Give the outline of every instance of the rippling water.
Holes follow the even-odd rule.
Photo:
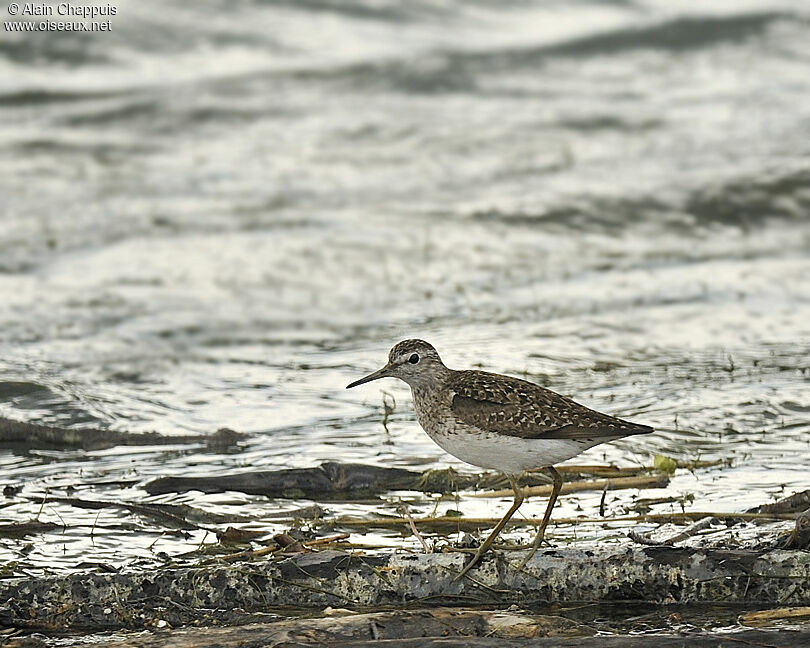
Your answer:
[[[3,482],[23,486],[21,495],[1,502],[0,517],[20,521],[37,515],[41,495],[73,486],[87,496],[142,500],[144,482],[155,476],[305,466],[332,459],[425,468],[459,464],[429,441],[415,423],[407,388],[392,381],[345,392],[345,384],[382,364],[393,342],[418,335],[433,342],[451,367],[477,366],[533,379],[598,409],[657,426],[657,434],[594,448],[574,462],[649,463],[656,452],[686,460],[732,458],[732,467],[677,474],[666,494],[696,494],[693,509],[737,511],[806,487],[810,443],[810,12],[805,2],[512,2],[158,2],[121,3],[110,34],[2,34],[0,47],[0,415],[22,420],[175,434],[227,427],[254,434],[244,453],[222,455],[181,447],[88,452],[0,451]],[[39,519],[65,523],[69,530],[22,542],[0,539],[0,557],[44,570],[69,569],[90,558],[116,564],[194,549],[203,537],[158,539],[138,517],[45,504]],[[154,499],[263,517],[301,502],[191,493]],[[599,493],[565,497],[557,515],[595,514]],[[461,498],[463,513],[496,515],[506,505]],[[393,511],[394,500],[376,505],[329,505],[332,513]],[[398,402],[386,436],[382,427],[382,389]],[[616,537],[616,529],[579,527],[577,538]],[[608,504],[616,511],[633,499],[629,491]],[[543,500],[523,505],[527,515],[540,513]],[[575,533],[559,526],[558,539]]]

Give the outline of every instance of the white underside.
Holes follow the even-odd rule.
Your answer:
[[[591,439],[558,439],[540,438],[528,439],[484,430],[460,421],[452,414],[452,400],[454,393],[440,390],[414,390],[414,403],[419,423],[435,443],[451,455],[472,465],[509,474],[518,474],[526,470],[552,466],[567,460],[600,443],[613,439],[601,437],[598,441]]]
[[[463,461],[483,468],[501,471],[510,474],[516,474],[526,470],[554,465],[573,457],[598,443],[590,440],[550,439],[526,439],[501,435],[460,433],[462,434],[430,434],[431,438],[448,453]]]

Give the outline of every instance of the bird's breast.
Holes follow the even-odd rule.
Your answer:
[[[412,389],[414,406],[419,424],[434,441],[438,437],[451,435],[456,433],[456,420],[452,413],[450,406],[435,390],[433,394],[417,389]]]

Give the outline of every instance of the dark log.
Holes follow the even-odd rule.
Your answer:
[[[155,479],[144,486],[151,495],[196,490],[208,493],[235,491],[272,497],[333,499],[356,499],[390,490],[408,490],[445,493],[499,482],[503,476],[486,472],[480,475],[460,474],[451,469],[426,471],[422,473],[396,468],[386,468],[360,464],[345,464],[337,462],[325,462],[318,467],[249,472],[201,477],[167,477]],[[621,477],[611,480],[591,480],[564,484],[562,493],[609,488],[663,488],[670,482],[667,474]],[[526,495],[547,495],[551,487],[533,485],[538,476],[527,472],[519,480],[526,488]],[[511,490],[476,493],[473,497],[512,497]]]
[[[386,641],[416,638],[487,637],[494,639],[531,638],[550,636],[569,636],[580,637],[594,634],[592,630],[563,617],[521,614],[508,612],[449,608],[435,608],[354,614],[338,609],[339,615],[316,618],[283,619],[269,623],[255,623],[229,628],[190,629],[131,637],[123,641],[105,642],[96,645],[125,648],[164,648],[168,643],[177,648],[199,648],[219,646],[274,646],[301,643],[308,645],[328,646],[340,641]]]
[[[403,489],[415,489],[423,473],[394,468],[386,468],[360,464],[326,462],[315,468],[290,469],[270,471],[255,471],[206,477],[169,477],[159,478],[146,484],[145,488],[151,495],[194,490],[209,493],[214,493],[232,490],[255,495],[301,498],[312,497],[324,500],[351,497],[356,498],[388,490]]]
[[[758,630],[744,632],[731,636],[727,634],[709,634],[630,636],[604,636],[588,638],[556,638],[508,639],[493,637],[427,637],[403,639],[390,642],[381,642],[375,639],[340,641],[328,642],[329,648],[382,648],[389,646],[399,648],[685,648],[730,648],[734,647],[777,648],[808,648],[810,644],[810,631],[787,630],[779,633]],[[288,641],[278,644],[260,641],[256,643],[229,644],[204,642],[199,648],[220,648],[226,645],[238,645],[244,648],[269,648],[276,646],[287,648],[308,648],[325,645],[316,642],[302,641]],[[172,644],[173,648],[198,648],[195,644]],[[161,645],[167,644],[143,644],[144,648]],[[129,648],[125,645],[118,644],[118,648]],[[108,644],[108,648],[113,648],[114,644]],[[140,648],[142,644],[132,644]]]
[[[58,528],[62,527],[55,523],[32,520],[28,522],[20,522],[0,525],[0,537],[7,538],[21,538],[29,535],[43,533]]]
[[[240,441],[244,440],[245,435],[223,427],[213,434],[205,435],[166,436],[155,432],[139,433],[91,428],[73,429],[42,425],[0,418],[0,447],[31,448],[99,450],[119,446],[171,445],[199,443],[205,444],[211,451],[221,451],[237,446]]]
[[[334,610],[340,614],[311,618],[279,619],[230,627],[191,628],[175,630],[167,627],[147,634],[120,635],[114,640],[92,637],[92,645],[104,648],[218,648],[225,646],[240,646],[244,648],[302,647],[321,646],[352,648],[378,648],[382,646],[426,647],[521,648],[681,648],[686,645],[707,647],[750,646],[765,646],[773,648],[792,648],[810,645],[810,627],[783,629],[778,632],[759,630],[745,630],[732,634],[698,630],[694,627],[677,633],[670,630],[642,635],[597,636],[595,628],[563,617],[520,612],[439,608],[353,614],[344,610]],[[8,639],[2,644],[8,648],[43,648],[53,644],[40,635]]]
[[[174,504],[146,502],[107,501],[68,497],[50,497],[46,501],[64,504],[90,510],[98,510],[108,508],[117,508],[126,510],[136,514],[156,520],[161,524],[169,528],[180,529],[190,529],[205,528],[204,525],[240,522],[250,522],[254,518],[232,514],[226,515],[209,512],[186,504]],[[32,498],[28,498],[32,501],[39,501]]]
[[[761,505],[748,510],[748,512],[767,513],[792,513],[805,511],[810,505],[810,489],[808,489],[791,495],[770,504]]]
[[[363,556],[334,551],[301,554],[285,560],[131,572],[78,574],[49,578],[17,578],[0,580],[0,625],[52,629],[102,629],[152,627],[160,619],[174,626],[197,622],[220,610],[265,611],[272,606],[295,606],[299,608],[399,606],[408,602],[531,606],[543,603],[642,601],[654,603],[712,602],[792,605],[810,605],[810,552],[775,550],[768,552],[701,550],[690,548],[646,547],[642,548],[602,548],[592,551],[567,549],[539,551],[522,572],[515,569],[522,552],[511,552],[506,556],[488,556],[460,582],[453,581],[469,556],[463,553],[418,555],[410,554]]]

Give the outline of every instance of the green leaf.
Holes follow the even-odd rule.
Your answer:
[[[656,470],[670,474],[674,473],[677,467],[677,462],[672,458],[659,454],[655,455],[653,464]]]

